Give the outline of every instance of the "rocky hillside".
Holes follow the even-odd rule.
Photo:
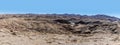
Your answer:
[[[85,15],[71,14],[3,14],[5,15],[0,15],[0,28],[2,29],[9,30],[9,31],[14,33],[15,32],[21,32],[25,31],[27,32],[31,31],[42,33],[48,33],[63,34],[87,34],[102,33],[116,33],[114,34],[120,33],[120,29],[118,28],[120,28],[119,21],[120,19],[119,18],[103,15],[99,15],[89,16]]]

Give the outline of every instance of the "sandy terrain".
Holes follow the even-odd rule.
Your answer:
[[[18,33],[14,34],[6,31],[2,31],[1,29],[0,34],[0,45],[120,45],[119,41],[120,43],[120,36],[116,34],[101,34],[87,35],[77,35],[67,34],[69,35],[65,34],[51,34],[47,33],[49,34],[44,34],[32,32]]]

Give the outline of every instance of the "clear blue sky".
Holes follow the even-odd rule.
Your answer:
[[[120,17],[119,15],[120,13],[120,0],[0,0],[0,13],[69,13],[84,14],[108,14],[113,16]]]

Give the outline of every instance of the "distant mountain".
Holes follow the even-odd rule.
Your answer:
[[[86,15],[74,14],[37,14],[29,13],[27,14],[4,14],[9,16],[10,15],[16,16],[15,15],[17,16],[15,17],[26,17],[24,16],[31,17],[36,17],[34,16],[40,17],[38,16],[43,17],[49,18],[56,19],[62,18],[67,19],[71,19],[84,20],[104,20],[113,22],[114,21],[120,21],[120,18],[114,17],[115,16],[110,16],[103,14],[99,14],[90,16]],[[1,17],[0,15],[0,18],[3,18],[3,16]],[[6,17],[7,18],[5,15],[4,18]],[[20,15],[25,15],[23,16]],[[43,15],[44,15],[45,16],[43,16]]]
[[[120,21],[120,19],[116,17],[106,15],[102,15],[98,14],[99,15],[89,16],[96,19],[101,19],[113,21]]]
[[[120,18],[114,17],[115,16],[110,16],[102,14],[98,14],[96,15],[89,16],[87,15],[79,15],[75,16],[78,18],[79,17],[81,19],[85,19],[90,20],[88,19],[97,20],[105,20],[113,22],[114,21],[120,21]]]

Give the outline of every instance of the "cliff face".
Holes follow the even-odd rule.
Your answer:
[[[87,34],[102,33],[120,33],[119,28],[119,18],[107,16],[105,15],[101,15],[89,16],[69,14],[65,15],[67,14],[8,14],[6,15],[1,15],[0,18],[0,26],[1,30],[3,28],[10,30],[11,32],[18,31],[33,31],[45,33],[50,33],[65,34]]]

